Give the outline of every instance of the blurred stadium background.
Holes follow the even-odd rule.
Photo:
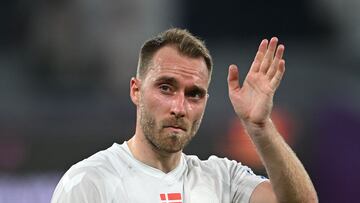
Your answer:
[[[202,126],[195,139],[186,149],[186,153],[195,154],[204,159],[213,154],[238,160],[253,167],[256,172],[264,175],[264,170],[233,112],[231,105],[228,99],[226,78],[228,65],[234,63],[239,65],[242,78],[247,71],[261,39],[277,36],[286,47],[286,72],[285,77],[276,95],[273,117],[279,129],[305,165],[317,189],[321,202],[356,202],[358,186],[360,179],[360,132],[360,13],[360,0],[329,0],[272,1],[258,0],[246,1],[134,0],[130,1],[58,0],[43,1],[3,0],[0,4],[0,191],[0,203],[41,203],[49,202],[53,191],[62,174],[73,164],[109,146],[114,142],[122,143],[133,135],[135,123],[135,109],[129,98],[129,79],[135,74],[138,50],[144,41],[155,34],[170,27],[186,28],[203,39],[209,47],[214,59],[215,66],[209,101]]]

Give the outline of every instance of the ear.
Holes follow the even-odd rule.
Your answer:
[[[133,103],[137,106],[138,106],[139,99],[140,93],[140,82],[142,82],[138,79],[134,77],[132,77],[130,81],[130,96]]]

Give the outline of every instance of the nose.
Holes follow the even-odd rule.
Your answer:
[[[185,102],[185,98],[184,94],[177,94],[173,99],[171,107],[171,115],[175,116],[177,118],[181,118],[185,116],[186,112]]]

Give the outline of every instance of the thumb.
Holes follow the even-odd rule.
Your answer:
[[[228,81],[228,85],[229,91],[237,91],[241,88],[239,83],[238,68],[236,65],[233,64],[229,66],[228,79],[227,79]]]

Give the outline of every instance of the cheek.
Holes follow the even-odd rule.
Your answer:
[[[147,98],[145,100],[148,109],[153,112],[162,112],[167,110],[171,105],[171,100],[166,98],[163,96],[159,94],[148,92],[143,95]]]
[[[204,112],[205,108],[205,104],[189,104],[188,107],[188,111],[191,116],[195,119],[193,120],[199,120],[202,116]]]

